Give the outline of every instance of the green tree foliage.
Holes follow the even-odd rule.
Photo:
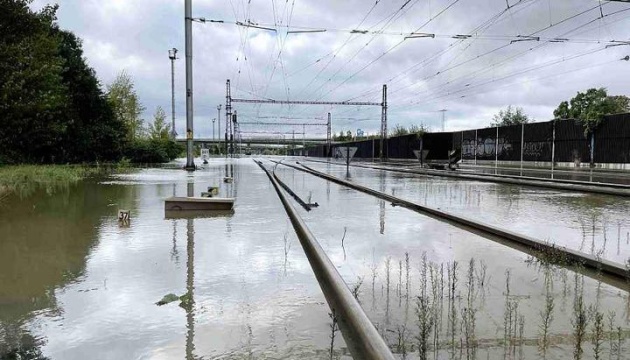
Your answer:
[[[404,127],[399,124],[396,124],[394,128],[393,128],[391,132],[392,136],[400,136],[409,134],[409,131]]]
[[[184,146],[177,143],[170,138],[170,126],[166,121],[166,115],[162,107],[157,106],[153,121],[149,125],[145,135],[143,130],[142,135],[136,134],[135,138],[129,143],[125,151],[125,157],[134,163],[158,163],[167,162],[181,155],[184,150]]]
[[[428,127],[423,124],[418,125],[414,124],[413,124],[409,127],[408,132],[411,134],[416,134],[420,136],[421,136],[429,131]]]
[[[83,56],[81,41],[72,33],[55,28],[54,32],[60,37],[60,55],[64,60],[64,65],[61,72],[63,81],[68,91],[68,108],[66,112],[67,130],[60,146],[65,152],[65,160],[74,162],[102,160],[116,160],[120,158],[125,145],[125,125],[116,117],[103,92],[100,84],[93,69],[88,66]]]
[[[347,135],[343,132],[345,131],[340,131],[339,135],[334,135],[333,133],[333,140],[336,141],[350,141],[351,139],[351,133],[350,136],[345,136]]]
[[[179,156],[184,150],[184,146],[178,144],[170,138],[170,126],[166,121],[166,114],[162,108],[158,107],[155,112],[153,122],[149,125],[148,132],[148,136],[137,136],[129,145],[125,154],[133,163],[158,163],[167,162]]]
[[[37,14],[28,8],[29,1],[21,0],[0,0],[0,111],[2,122],[0,126],[0,162],[45,161],[51,162],[58,151],[56,147],[66,129],[62,116],[66,110],[67,93],[62,80],[61,71],[64,62],[58,55],[59,38],[52,35],[50,30],[55,19],[56,7],[47,6]]]
[[[128,140],[132,141],[143,136],[143,122],[141,115],[145,109],[141,104],[135,91],[133,80],[126,71],[121,71],[114,81],[107,86],[107,95],[109,102],[112,107],[117,118],[125,124],[127,132]]]
[[[47,6],[37,13],[28,8],[32,0],[0,0],[0,163],[49,162],[72,162],[102,160],[116,160],[121,156],[124,144],[124,128],[116,119],[102,92],[93,70],[85,63],[79,38],[69,32],[60,30],[55,22],[57,6]]]
[[[501,110],[493,116],[493,120],[491,125],[494,127],[499,126],[505,126],[525,124],[530,122],[530,119],[528,115],[526,115],[521,107],[512,107],[510,104],[505,110]]]
[[[169,139],[164,140],[158,139],[142,138],[138,138],[128,145],[125,152],[125,156],[133,162],[136,163],[160,163],[167,162],[181,155],[184,150],[184,146],[177,143]]]
[[[158,106],[155,112],[154,117],[153,123],[149,125],[148,134],[150,139],[155,140],[168,140],[170,137],[170,125],[166,121],[166,114],[162,107]]]
[[[621,113],[630,111],[630,99],[626,96],[609,96],[605,88],[598,89],[592,88],[583,93],[579,92],[569,102],[565,101],[561,102],[554,112],[554,116],[559,119],[577,119],[583,123],[585,130],[585,134],[592,133],[594,129],[598,126],[605,115]]]

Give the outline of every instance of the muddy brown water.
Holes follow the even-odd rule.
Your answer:
[[[17,353],[48,359],[260,359],[330,359],[332,324],[330,311],[275,192],[263,171],[249,158],[229,160],[213,159],[205,168],[190,174],[180,170],[147,169],[106,179],[87,181],[51,193],[41,190],[24,199],[14,195],[0,203],[0,358]],[[286,167],[279,167],[276,174],[301,197],[320,204],[309,213],[293,203],[398,358],[418,358],[419,334],[422,314],[433,322],[427,342],[430,358],[542,358],[540,325],[547,298],[554,298],[553,318],[549,327],[547,358],[574,358],[575,300],[581,298],[589,320],[585,333],[591,334],[596,311],[605,314],[605,337],[600,348],[605,357],[622,358],[628,350],[629,308],[628,292],[560,267],[550,266],[507,246]],[[513,186],[398,175],[366,169],[351,169],[351,180],[408,199],[448,210],[585,250],[599,252],[609,259],[620,262],[630,256],[624,232],[630,228],[625,218],[630,202],[609,197],[526,189]],[[171,195],[197,194],[216,184],[221,196],[235,196],[235,213],[210,217],[165,219],[163,200]],[[349,358],[340,332],[334,331],[333,358]],[[186,305],[177,301],[159,307],[155,303],[170,293],[191,299]],[[346,176],[344,167],[308,164],[337,176]],[[116,217],[118,209],[131,210],[130,224],[120,224]],[[583,340],[584,359],[594,357],[592,341]],[[447,279],[453,263],[457,261],[455,292]],[[221,181],[226,174],[235,176],[232,185]],[[420,306],[419,295],[428,306]]]

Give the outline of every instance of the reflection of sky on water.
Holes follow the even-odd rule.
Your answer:
[[[38,233],[50,233],[55,226],[73,236],[92,239],[74,244],[82,271],[65,283],[38,284],[38,289],[49,286],[54,305],[46,303],[36,310],[25,309],[19,316],[28,319],[23,327],[43,342],[43,353],[53,359],[120,358],[179,359],[191,354],[198,357],[219,358],[267,357],[317,359],[325,357],[330,341],[328,308],[292,228],[273,189],[263,172],[249,159],[234,160],[227,169],[223,159],[212,159],[207,169],[190,174],[179,170],[148,169],[115,177],[114,181],[70,191],[99,192],[99,202],[81,195],[80,200],[63,203],[40,219]],[[351,288],[363,280],[358,292],[361,303],[393,347],[396,343],[396,327],[405,322],[414,329],[415,305],[413,296],[418,293],[422,253],[426,253],[427,261],[437,264],[459,261],[460,290],[465,293],[464,279],[470,257],[485,265],[488,276],[484,304],[479,307],[479,335],[494,339],[502,320],[505,271],[511,268],[515,293],[522,296],[521,313],[533,319],[542,303],[543,274],[526,263],[527,256],[513,249],[427,217],[282,166],[276,172],[299,196],[321,205],[308,213],[296,206],[302,217]],[[570,212],[583,212],[582,207],[613,215],[621,205],[613,202],[573,205],[575,195],[506,187],[482,183],[466,183],[433,178],[413,178],[351,168],[352,181],[450,211],[458,211],[488,222],[497,221],[524,229],[528,220],[547,227],[549,212],[558,212],[554,219],[561,226]],[[210,186],[219,186],[220,196],[236,196],[236,208],[232,217],[165,220],[163,199],[173,195],[185,195],[191,181],[196,195]],[[176,303],[158,307],[154,303],[170,292],[180,296],[192,290],[195,305],[188,313]],[[600,303],[626,317],[620,302],[624,301],[618,290],[602,284]],[[573,272],[555,273],[558,307],[571,308],[571,294],[562,296],[563,283],[572,288]],[[77,214],[92,212],[89,221],[55,222],[54,218],[62,218],[69,203]],[[405,253],[410,255],[410,300],[400,296],[405,282]],[[118,208],[131,209],[130,227],[120,227],[115,217]],[[585,295],[590,303],[595,298],[596,282],[585,277]],[[194,268],[188,268],[188,241],[194,237]],[[557,328],[570,327],[569,318],[558,313]],[[330,166],[328,170],[338,177],[346,174],[343,167]],[[385,262],[390,258],[390,283],[388,292]],[[535,333],[537,324],[533,321],[526,324],[527,333]],[[45,239],[36,239],[32,233],[23,233],[37,244],[44,244]],[[222,182],[228,172],[235,180],[232,185]],[[344,342],[339,335],[335,348],[340,349]],[[26,216],[23,224],[35,227]],[[327,165],[317,164],[312,167],[327,169]],[[528,209],[535,202],[539,208]]]

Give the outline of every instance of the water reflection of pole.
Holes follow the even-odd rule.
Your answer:
[[[179,261],[179,253],[178,255],[176,240],[177,242],[177,229],[176,224],[177,226],[177,222],[174,218],[172,221],[173,229],[173,239],[172,237],[173,246],[171,254],[171,258],[175,260],[177,264]],[[176,184],[173,184],[172,195],[174,198],[176,195]]]
[[[194,316],[194,304],[195,306],[194,297],[194,219],[187,219],[187,278],[186,282],[187,292],[186,296],[187,302],[184,307],[186,311],[187,326],[186,345],[186,359],[190,360],[194,359],[194,325],[195,321]]]
[[[189,197],[193,197],[194,195],[194,184],[193,182],[189,182],[187,185],[187,196]]]
[[[379,208],[380,230],[380,234],[384,234],[385,230],[385,202],[383,199],[379,204]],[[385,172],[381,171],[379,178],[380,181],[379,188],[381,192],[385,192]]]
[[[330,181],[327,181],[326,184],[327,203],[329,204],[330,202]]]
[[[194,345],[194,263],[194,219],[187,219],[187,275],[186,288],[187,286],[186,300],[183,307],[186,311],[187,324],[186,347],[186,359],[188,360],[193,359]],[[187,192],[189,197],[194,195],[194,183],[190,181],[187,185]]]

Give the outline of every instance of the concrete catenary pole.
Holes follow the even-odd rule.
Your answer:
[[[185,0],[185,46],[186,68],[186,124],[187,154],[186,170],[191,171],[195,170],[193,147],[193,139],[194,135],[193,130],[193,77],[192,58],[193,54],[192,37],[192,0]]]
[[[172,48],[169,52],[169,58],[171,61],[171,85],[172,101],[171,105],[172,109],[172,114],[171,135],[172,139],[176,139],[177,133],[175,127],[175,79],[174,81],[175,75],[175,69],[174,62],[177,58],[177,54],[178,50],[176,48]]]

